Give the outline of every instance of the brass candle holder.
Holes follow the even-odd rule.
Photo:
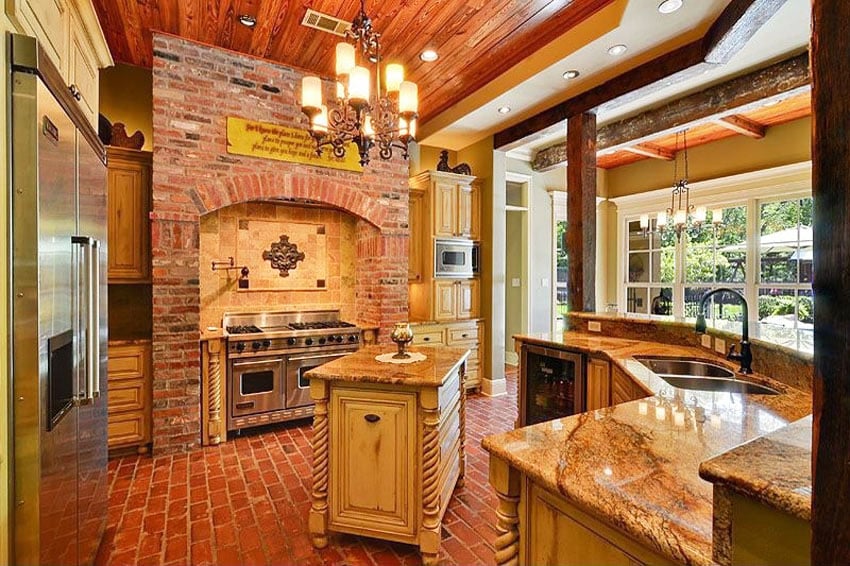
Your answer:
[[[394,328],[390,335],[391,340],[397,344],[398,348],[398,352],[392,357],[395,359],[407,359],[411,357],[409,353],[406,350],[407,346],[413,339],[413,332],[408,322],[404,322],[402,323],[396,323]]]

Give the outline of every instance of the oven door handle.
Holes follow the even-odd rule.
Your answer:
[[[288,358],[288,361],[303,361],[324,358],[341,357],[355,352],[343,352],[339,353],[329,353],[305,356],[291,357]]]
[[[239,360],[233,362],[233,367],[236,368],[244,366],[267,365],[275,364],[279,364],[283,362],[283,358],[276,358],[269,360],[270,359],[258,360],[245,361]]]

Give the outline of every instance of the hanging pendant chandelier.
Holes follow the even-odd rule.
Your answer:
[[[707,221],[707,209],[703,206],[696,207],[690,204],[690,188],[688,182],[689,166],[688,161],[687,130],[676,133],[676,151],[674,161],[674,171],[673,188],[671,198],[671,206],[656,214],[656,230],[660,233],[668,228],[675,231],[677,239],[681,240],[682,233],[689,227],[699,228]],[[713,209],[711,223],[714,228],[722,223],[722,209]],[[640,218],[640,227],[645,232],[650,232],[650,220],[648,214],[642,214]],[[679,177],[678,173],[679,159],[680,153],[683,157],[683,177]],[[683,151],[680,152],[680,140]]]
[[[400,150],[404,159],[408,158],[409,143],[415,140],[418,112],[418,89],[415,83],[404,80],[404,67],[399,64],[387,64],[384,69],[384,84],[381,83],[381,56],[380,34],[373,30],[371,20],[365,11],[365,0],[361,0],[360,10],[346,34],[346,41],[338,43],[335,50],[336,96],[330,107],[324,104],[321,78],[314,76],[305,76],[302,80],[302,110],[309,122],[309,132],[316,144],[317,154],[321,155],[324,148],[330,146],[335,157],[343,158],[351,142],[356,143],[362,167],[370,162],[372,148],[376,148],[381,159],[392,159],[394,150]],[[374,66],[374,83],[372,70],[368,66]]]

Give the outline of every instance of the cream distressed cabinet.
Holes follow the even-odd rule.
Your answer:
[[[467,360],[465,382],[467,389],[480,389],[481,361],[484,357],[483,351],[484,345],[484,324],[480,321],[470,320],[451,323],[439,324],[434,323],[416,324],[411,324],[414,334],[413,344],[422,346],[439,345],[467,349],[470,353]]]
[[[411,179],[411,186],[421,190],[428,190],[431,196],[430,203],[430,220],[433,236],[440,238],[467,238],[475,240],[480,239],[480,189],[473,176],[469,176],[437,171],[428,171]]]
[[[474,279],[467,280],[436,280],[433,285],[434,293],[434,321],[446,321],[475,318],[479,316],[479,299],[478,280]]]
[[[113,65],[113,61],[91,0],[6,0],[6,13],[19,32],[36,37],[45,53],[56,67],[83,112],[96,130],[98,125],[99,91],[98,70]]]

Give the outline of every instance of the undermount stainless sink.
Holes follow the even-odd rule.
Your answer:
[[[683,389],[703,391],[717,391],[754,394],[763,394],[774,395],[778,393],[776,390],[753,382],[736,379],[734,372],[719,365],[693,360],[674,358],[649,358],[639,357],[635,359],[672,386]]]

